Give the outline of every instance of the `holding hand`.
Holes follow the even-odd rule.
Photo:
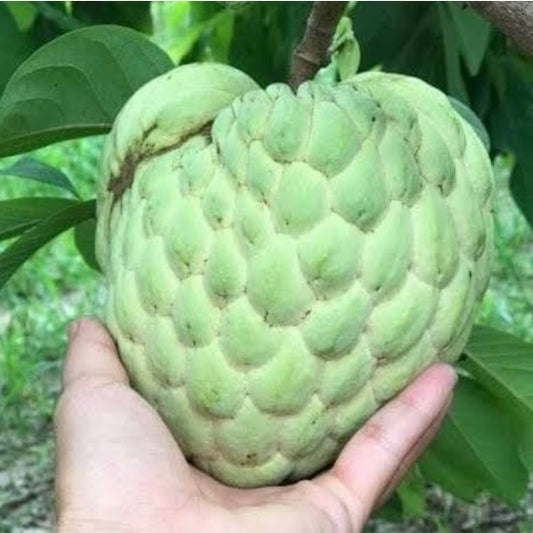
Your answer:
[[[56,496],[58,511],[58,528],[61,533],[80,532],[228,532],[262,533],[347,532],[360,531],[374,508],[383,502],[433,437],[448,407],[456,377],[452,368],[445,364],[434,364],[379,411],[352,437],[331,469],[312,479],[287,486],[243,490],[224,486],[188,464],[168,429],[158,415],[129,385],[126,373],[120,362],[113,342],[103,326],[94,320],[82,319],[71,326],[70,343],[64,368],[63,391],[56,412]]]

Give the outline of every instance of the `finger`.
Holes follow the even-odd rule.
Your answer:
[[[428,428],[417,442],[393,475],[389,483],[376,503],[375,508],[378,508],[386,502],[405,476],[422,454],[433,439],[446,415],[453,396],[450,395],[445,406],[434,422]]]
[[[437,418],[445,406],[456,380],[456,375],[452,367],[442,362],[428,368],[396,397],[376,413],[354,436],[345,447],[332,469],[326,473],[322,482],[337,494],[358,520],[365,519],[370,513],[379,497],[411,450]]]
[[[115,345],[107,331],[98,321],[87,318],[82,318],[71,325],[69,333],[70,338],[63,371],[63,387],[67,388],[75,382],[86,379],[104,382],[115,382],[127,384],[128,380],[126,373],[118,357]]]
[[[170,509],[179,498],[187,498],[194,485],[187,463],[170,432],[154,409],[128,386],[125,372],[120,362],[111,337],[98,321],[83,318],[73,327],[64,370],[64,390],[58,402],[55,415],[56,453],[56,500],[61,517],[78,513],[87,517],[106,516],[117,511],[118,521],[129,519],[128,510]],[[129,531],[135,530],[134,526],[123,529]],[[110,519],[108,530],[114,529]]]

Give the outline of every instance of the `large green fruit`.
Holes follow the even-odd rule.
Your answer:
[[[201,64],[180,67],[148,83],[133,96],[120,113],[105,146],[98,210],[97,253],[109,287],[106,319],[136,389],[158,409],[186,456],[196,465],[229,485],[248,487],[301,479],[330,464],[346,441],[374,411],[434,360],[456,360],[464,346],[489,277],[492,243],[491,203],[493,186],[490,162],[481,141],[440,92],[417,79],[376,72],[361,74],[332,88],[308,81],[294,95],[286,85],[276,84],[262,90],[243,73],[223,65]]]

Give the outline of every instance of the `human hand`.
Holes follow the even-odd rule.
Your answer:
[[[285,486],[243,490],[224,486],[187,463],[168,429],[152,407],[130,388],[125,371],[119,360],[112,340],[102,325],[93,320],[83,319],[73,325],[64,369],[63,390],[56,412],[56,493],[59,532],[203,532],[251,532],[258,533],[349,532],[360,531],[372,510],[385,499],[433,437],[448,407],[456,377],[452,368],[444,364],[434,364],[370,419],[347,444],[332,468],[312,479]]]

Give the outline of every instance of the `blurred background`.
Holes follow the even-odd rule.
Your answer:
[[[50,531],[53,527],[53,413],[60,386],[60,374],[66,342],[66,325],[80,315],[100,315],[105,296],[100,275],[85,264],[74,243],[72,230],[41,249],[4,287],[0,296],[0,532]],[[533,341],[533,236],[523,210],[516,206],[517,188],[509,186],[519,155],[493,134],[498,128],[498,81],[494,77],[503,54],[508,54],[508,44],[503,35],[474,17],[465,35],[476,30],[477,39],[464,45],[477,53],[469,55],[457,50],[457,66],[451,48],[447,22],[455,17],[454,9],[433,2],[353,3],[350,15],[361,52],[361,69],[378,68],[418,75],[472,107],[484,121],[491,137],[496,186],[495,222],[496,252],[491,283],[477,321]],[[64,33],[89,24],[124,24],[148,35],[178,63],[213,60],[237,65],[263,85],[286,80],[291,51],[301,37],[311,3],[260,2],[16,2],[0,3],[0,53],[8,18],[26,38],[22,54]],[[531,494],[520,508],[510,508],[483,498],[473,506],[464,504],[432,487],[425,502],[413,502],[413,517],[401,525],[375,521],[367,527],[369,531],[529,531],[533,509]],[[34,152],[31,156],[60,169],[75,183],[83,199],[94,197],[102,136],[60,143]],[[50,186],[1,174],[17,157],[0,159],[0,201],[23,196],[51,195]],[[12,74],[5,64],[0,71],[0,78]],[[525,109],[515,102],[517,116]],[[0,244],[0,252],[10,242]]]

